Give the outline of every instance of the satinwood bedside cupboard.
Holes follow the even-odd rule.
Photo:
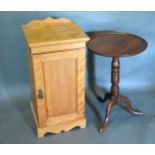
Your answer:
[[[62,131],[68,131],[73,128],[77,126],[83,128],[86,126],[85,109],[85,103],[84,98],[85,92],[84,88],[85,68],[85,44],[89,39],[87,35],[80,29],[80,27],[73,22],[67,19],[63,18],[55,19],[49,17],[44,20],[34,20],[23,26],[24,33],[28,47],[29,61],[32,91],[32,98],[31,107],[37,128],[37,133],[38,137],[43,137],[47,132],[58,133]]]

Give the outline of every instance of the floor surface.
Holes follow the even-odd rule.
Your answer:
[[[127,112],[119,106],[115,106],[112,112],[110,122],[108,127],[104,133],[100,134],[97,129],[100,126],[105,114],[105,109],[108,102],[100,103],[96,98],[93,92],[89,89],[86,90],[86,106],[87,128],[83,129],[76,128],[71,130],[70,132],[57,134],[48,134],[43,138],[37,138],[35,131],[35,127],[30,109],[29,102],[29,94],[27,88],[25,91],[17,93],[13,94],[13,92],[11,96],[7,95],[1,98],[0,111],[0,143],[40,143],[44,144],[48,143],[53,144],[67,143],[72,144],[83,143],[81,144],[90,143],[122,143],[155,143],[155,90],[147,89],[145,91],[139,90],[129,90],[127,91],[123,90],[123,95],[128,96],[133,102],[133,106],[143,111],[146,114],[142,117],[133,116]],[[98,94],[103,94],[106,92],[99,89]]]

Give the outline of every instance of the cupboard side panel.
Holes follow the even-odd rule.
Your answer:
[[[37,106],[35,92],[35,84],[34,79],[35,81],[34,76],[33,64],[32,55],[30,53],[30,49],[28,49],[28,60],[29,74],[30,85],[31,97],[34,111],[38,121],[38,115]]]
[[[78,104],[77,109],[79,118],[84,118],[85,116],[85,66],[86,60],[85,56],[86,52],[85,54],[85,49],[81,49],[78,53],[78,63],[77,68],[78,66],[77,71],[77,102]]]

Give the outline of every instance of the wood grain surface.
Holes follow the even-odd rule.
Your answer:
[[[50,44],[50,45],[53,44],[63,43],[76,42],[84,42],[88,40],[88,38],[87,36],[78,25],[73,22],[68,20],[69,19],[62,18],[58,19],[54,19],[49,17],[45,20],[35,20],[30,22],[26,25],[23,25],[23,29],[25,37],[29,47],[33,47]]]
[[[87,45],[90,50],[97,54],[110,57],[119,57],[130,56],[138,54],[146,49],[147,45],[147,42],[142,38],[138,36],[131,34],[116,32],[97,32],[92,34],[91,39],[92,40],[88,41]]]

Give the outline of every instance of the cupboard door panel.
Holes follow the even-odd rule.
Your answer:
[[[77,86],[76,73],[77,67],[76,58],[69,58],[63,59],[61,56],[58,60],[54,60],[43,63],[44,64],[43,67],[45,83],[46,100],[47,108],[47,117],[54,117],[71,113],[76,112],[76,84]]]

